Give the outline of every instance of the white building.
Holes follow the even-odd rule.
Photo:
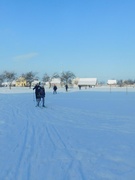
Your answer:
[[[10,86],[16,86],[16,81],[15,80],[11,82],[4,82],[3,81],[2,86],[6,86],[5,87],[12,85]]]
[[[92,87],[97,85],[97,78],[79,78],[78,82],[78,86],[81,87]]]
[[[117,84],[117,80],[108,80],[107,83],[109,85],[116,85]]]
[[[54,85],[58,86],[59,88],[61,86],[61,82],[60,78],[53,78],[50,83],[51,87]]]
[[[12,86],[16,86],[16,81],[14,79],[11,84]]]
[[[8,82],[3,82],[2,85],[3,86],[7,87],[8,86],[11,84]]]
[[[40,82],[40,81],[36,79],[36,80],[33,81],[31,85],[34,86]]]

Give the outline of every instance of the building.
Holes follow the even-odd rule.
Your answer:
[[[14,80],[11,82],[2,82],[2,84],[1,85],[5,87],[12,86],[16,86],[16,81]]]
[[[30,84],[33,86],[34,86],[40,82],[38,79],[36,79]]]
[[[50,85],[52,88],[55,84],[57,87],[61,87],[61,82],[60,78],[54,78],[50,81]]]
[[[117,80],[108,80],[107,83],[107,85],[117,85]]]
[[[97,78],[79,78],[78,83],[79,88],[84,87],[95,87],[97,84]]]
[[[15,88],[16,84],[16,80],[14,80],[11,82],[11,86],[14,86]]]
[[[2,82],[2,86],[5,87],[9,86],[10,84],[10,82]]]
[[[27,83],[24,77],[20,77],[16,80],[15,85],[18,87],[25,87]]]
[[[78,87],[79,78],[77,77],[78,78],[74,78],[72,81],[72,86],[77,87]]]

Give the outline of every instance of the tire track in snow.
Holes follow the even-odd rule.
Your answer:
[[[26,144],[28,136],[28,128],[29,124],[28,126],[28,120],[25,128],[24,130],[26,130],[22,132],[24,132],[24,138],[21,150],[18,160],[17,167],[16,165],[15,178],[18,179],[19,179],[21,169],[21,165],[24,158],[26,146]]]
[[[8,118],[6,119],[6,123],[7,129],[5,133],[6,138],[7,138],[11,139],[12,143],[9,143],[9,151],[6,153],[8,157],[9,161],[8,165],[7,163],[6,166],[5,171],[4,171],[2,176],[7,179],[12,179],[12,178],[16,172],[16,170],[17,166],[16,166],[18,158],[16,152],[16,150],[20,149],[20,145],[22,141],[21,140],[22,140],[21,136],[25,129],[25,127],[22,128],[19,123],[19,121],[18,117],[22,116],[21,115],[19,108],[18,103],[16,103],[14,109],[11,104],[8,104],[6,108],[6,110],[9,109],[9,112],[11,115],[11,116],[8,114],[9,119]],[[10,122],[10,124],[8,123],[8,119]],[[21,141],[19,143],[18,140],[20,140]],[[12,110],[11,112],[10,110],[11,108]],[[16,127],[18,128],[16,131]]]
[[[25,113],[18,108],[16,109],[14,109],[12,113],[14,117],[17,121],[17,117],[20,117],[18,121],[22,121],[23,119],[23,128],[19,129],[22,126],[18,126],[18,134],[16,134],[18,137],[14,147],[13,146],[9,155],[9,159],[11,159],[15,158],[15,160],[13,161],[14,160],[10,161],[15,163],[13,165],[13,166],[10,164],[7,169],[7,174],[5,175],[7,179],[12,179],[12,177],[15,177],[15,179],[20,179],[25,175],[26,177],[30,177],[31,169],[31,162],[32,152],[34,148],[35,132],[34,126],[30,121],[29,116],[28,118],[29,113],[27,109],[26,108]]]
[[[22,178],[22,176],[24,180],[27,176],[30,179],[37,176],[36,171],[36,170],[40,164],[37,164],[35,167],[35,163],[32,162],[39,160],[38,159],[38,158],[41,159],[40,154],[40,153],[42,146],[42,139],[41,141],[42,134],[41,127],[42,127],[40,123],[38,124],[35,120],[34,118],[39,116],[39,115],[36,110],[34,114],[33,111],[26,110],[26,116],[28,120],[28,124],[27,128],[26,133],[27,134],[24,142],[25,143],[23,149],[24,149],[23,156],[20,162],[20,172],[18,174],[18,178]],[[40,163],[39,161],[38,163]]]
[[[48,122],[48,120],[45,125],[45,128],[46,132],[49,142],[51,142],[52,146],[52,149],[55,150],[56,155],[57,157],[57,153],[63,151],[64,148],[65,158],[66,159],[71,159],[73,158],[72,155],[68,149],[67,144],[65,141],[65,140],[62,139],[61,135],[56,128],[57,127],[53,127],[55,126],[53,122],[53,124]],[[51,117],[51,114],[50,115]]]
[[[48,120],[47,119],[46,129],[48,136],[48,137],[53,145],[53,146],[55,150],[55,158],[57,161],[61,161],[64,165],[66,162],[66,169],[64,169],[65,173],[64,177],[62,178],[66,179],[70,179],[69,178],[73,179],[73,173],[72,175],[70,174],[71,170],[76,169],[76,172],[78,172],[74,174],[78,174],[80,175],[76,178],[83,179],[81,178],[85,179],[85,175],[83,169],[81,161],[77,157],[77,153],[76,149],[74,149],[68,144],[67,143],[67,139],[63,139],[61,134],[60,133],[57,128],[56,129],[54,122],[53,125],[51,121],[50,124]],[[55,121],[55,115],[53,114],[47,113],[47,117],[51,120],[53,115],[54,120],[53,122]],[[64,150],[64,155],[62,155],[63,153]],[[61,155],[61,156],[58,155],[62,154]],[[64,111],[63,113],[65,113]],[[59,153],[60,152],[62,153]],[[75,175],[74,176],[75,178]]]
[[[22,163],[24,160],[25,155],[26,151],[26,145],[28,137],[28,121],[26,125],[26,126],[21,133],[21,137],[22,136],[24,137],[20,140],[22,141],[17,142],[16,146],[14,148],[11,153],[12,153],[12,154],[11,158],[15,158],[15,162],[12,168],[10,165],[8,172],[7,177],[6,175],[7,179],[12,179],[12,177],[15,177],[15,179],[19,179],[21,172],[22,167],[26,167],[21,165],[23,164]],[[16,154],[16,157],[13,156]]]

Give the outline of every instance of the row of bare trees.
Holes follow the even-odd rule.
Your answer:
[[[65,71],[60,74],[59,73],[55,73],[50,76],[46,73],[43,75],[42,80],[44,83],[49,82],[54,78],[60,78],[61,82],[64,84],[71,84],[73,79],[75,78],[75,74],[73,72],[69,71]],[[9,85],[10,89],[13,81],[18,79],[19,78],[15,72],[5,71],[4,72],[0,74],[0,85],[1,87],[3,82],[8,82],[10,86]],[[32,82],[36,79],[39,79],[37,75],[39,73],[37,73],[30,71],[31,72],[24,73],[19,77],[23,77],[26,81],[28,86],[31,87]],[[129,80],[117,80],[117,85],[121,87],[122,86],[129,85],[133,85],[135,84],[135,80],[127,79]]]
[[[135,84],[135,80],[127,79],[129,80],[119,80],[117,81],[117,85],[121,87],[124,86],[134,85]]]
[[[54,74],[50,76],[46,73],[43,75],[42,81],[45,83],[48,82],[52,82],[50,81],[54,78],[60,78],[61,82],[64,84],[71,84],[73,79],[75,78],[75,74],[73,72],[69,71],[65,71],[65,72],[60,73],[62,74],[54,73]],[[15,72],[4,71],[4,72],[0,74],[0,86],[2,86],[2,84],[4,81],[9,83],[10,85],[10,89],[11,87],[11,85],[13,81],[19,78]],[[39,79],[37,75],[37,73],[30,71],[31,72],[24,73],[19,77],[23,77],[26,81],[29,87],[31,87],[32,82],[36,79]]]

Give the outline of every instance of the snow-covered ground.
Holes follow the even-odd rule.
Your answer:
[[[47,108],[42,109],[42,108],[35,107],[35,97],[32,89],[26,88],[13,88],[10,90],[7,88],[0,88],[0,180],[135,180],[135,95],[135,88],[122,89],[118,88],[96,88],[77,90],[79,89],[70,89],[67,93],[62,89],[58,89],[58,94],[54,95],[52,93],[52,89],[46,89],[46,104]]]

